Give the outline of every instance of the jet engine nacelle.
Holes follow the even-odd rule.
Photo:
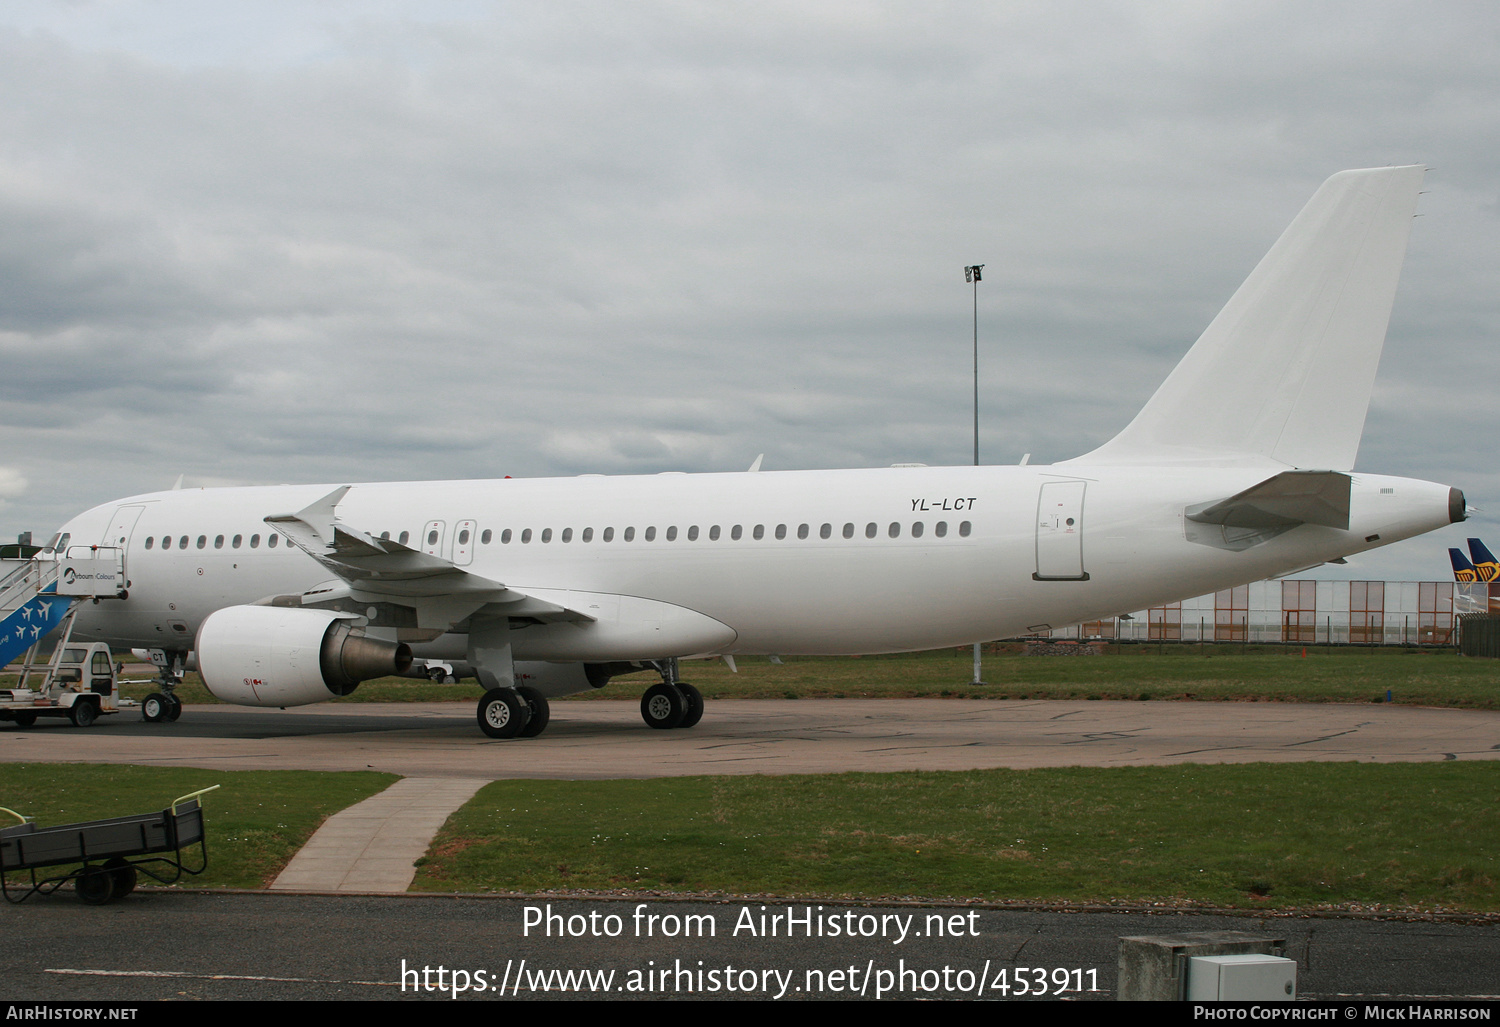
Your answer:
[[[239,705],[281,707],[314,703],[351,693],[360,681],[401,673],[411,665],[412,655],[407,644],[366,637],[346,616],[319,610],[258,606],[235,606],[218,610],[202,621],[195,646],[200,674],[209,690],[221,700]]]

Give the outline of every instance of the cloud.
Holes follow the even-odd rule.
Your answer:
[[[185,3],[21,4],[0,17],[0,415],[16,472],[40,486],[12,498],[4,522],[44,533],[81,508],[175,480],[327,481],[739,469],[764,450],[767,468],[971,460],[971,306],[961,267],[986,263],[980,296],[982,454],[997,461],[1066,459],[1124,426],[1323,178],[1342,167],[1425,161],[1432,165],[1360,465],[1390,473],[1458,480],[1488,465],[1494,414],[1483,389],[1467,400],[1451,378],[1490,379],[1499,309],[1495,145],[1500,50],[1483,6],[1404,4],[765,4],[747,8],[647,2],[625,8],[517,3],[257,5],[255,18]]]

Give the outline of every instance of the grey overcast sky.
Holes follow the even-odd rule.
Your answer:
[[[1417,163],[1430,165],[1358,468],[1457,484],[1483,512],[1473,521],[1327,570],[1351,578],[1447,578],[1446,547],[1474,532],[1500,545],[1500,475],[1496,469],[1500,240],[1500,14],[1491,2],[1187,2],[1124,3],[272,2],[206,4],[184,0],[9,0],[0,10],[0,502],[0,533],[48,532],[86,506],[172,485],[450,478],[744,469],[762,451],[767,470],[971,460],[971,297],[962,266],[986,263],[980,291],[982,460],[1064,460],[1103,442],[1129,420],[1325,176],[1344,168]]]

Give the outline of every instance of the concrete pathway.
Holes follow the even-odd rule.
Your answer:
[[[486,781],[473,778],[403,778],[384,791],[333,816],[319,828],[270,887],[274,890],[329,892],[405,893],[415,876],[414,861],[423,856],[446,819],[470,799]]]

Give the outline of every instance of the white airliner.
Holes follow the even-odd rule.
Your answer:
[[[1463,494],[1443,484],[1352,472],[1424,168],[1347,170],[1327,180],[1135,419],[1115,438],[1085,456],[1050,466],[995,466],[222,488],[150,493],[99,506],[68,523],[66,541],[124,547],[129,597],[87,606],[74,637],[166,651],[180,662],[193,652],[206,685],[225,702],[282,708],[346,695],[359,681],[401,671],[415,655],[470,663],[485,688],[477,720],[491,737],[537,735],[549,719],[547,699],[605,685],[612,675],[649,666],[663,678],[642,697],[643,718],[654,727],[690,726],[702,715],[702,696],[678,678],[678,659],[703,655],[883,653],[959,645],[1105,617],[1305,568],[1408,538],[1465,518]],[[147,709],[170,720],[171,694]]]

